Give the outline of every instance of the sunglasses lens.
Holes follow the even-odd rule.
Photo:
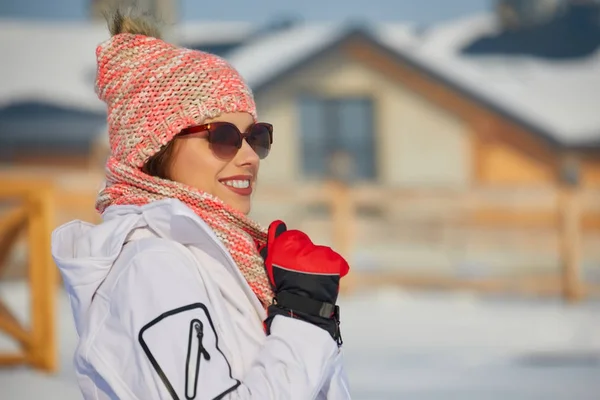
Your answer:
[[[246,139],[249,144],[259,157],[261,159],[266,158],[270,151],[272,139],[271,128],[265,124],[260,123],[255,125],[254,125],[250,133]]]
[[[241,136],[239,130],[233,125],[225,124],[227,125],[220,125],[214,128],[211,132],[209,139],[211,146],[211,148],[215,155],[220,158],[227,159],[234,157],[241,145]]]

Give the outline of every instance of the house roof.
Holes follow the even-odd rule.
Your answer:
[[[401,62],[410,64],[432,78],[458,91],[543,137],[554,145],[573,147],[600,146],[600,114],[595,110],[600,101],[600,50],[585,58],[558,61],[538,58],[531,56],[465,55],[462,50],[481,36],[495,34],[497,29],[495,18],[489,15],[479,15],[441,25],[423,32],[416,27],[405,24],[376,24],[366,25],[328,24],[309,24],[298,26],[285,32],[264,36],[228,55],[229,60],[240,70],[257,92],[275,80],[282,79],[305,63],[332,49],[340,42],[354,35],[359,35],[393,54]]]
[[[94,91],[94,83],[96,68],[95,49],[97,45],[109,37],[105,25],[94,25],[79,23],[65,23],[34,21],[27,22],[21,21],[0,20],[0,53],[2,57],[0,64],[0,107],[20,102],[39,101],[91,111],[105,110],[102,102],[98,100]]]
[[[424,31],[414,26],[396,23],[357,25],[341,23],[307,23],[255,35],[225,56],[238,69],[257,93],[266,85],[285,76],[306,62],[330,50],[349,37],[360,35],[398,58],[399,62],[410,63],[421,71],[539,134],[555,144],[574,147],[600,145],[600,114],[595,110],[600,101],[600,51],[580,59],[557,61],[524,56],[466,55],[462,50],[481,37],[494,34],[497,30],[494,16],[480,15],[439,25]],[[96,98],[93,88],[95,69],[95,46],[109,36],[104,25],[22,23],[0,20],[0,52],[6,56],[0,66],[0,105],[36,98],[63,105],[92,110],[104,110],[104,105]],[[233,23],[222,25],[237,28],[219,30],[206,26],[183,25],[179,31],[179,39],[186,42],[214,43],[219,40],[237,41],[256,32],[251,25]]]
[[[311,24],[301,25],[282,33],[264,36],[228,55],[229,60],[240,70],[258,93],[266,85],[285,77],[303,64],[328,51],[347,38],[358,35],[389,52],[401,62],[408,63],[430,77],[525,127],[555,145],[571,147],[600,147],[600,114],[595,110],[600,101],[600,51],[592,52],[588,57],[558,61],[530,56],[480,55],[465,55],[462,49],[483,36],[498,33],[495,17],[491,15],[479,15],[443,24],[422,32],[417,27],[405,24],[371,24],[354,26],[346,24]]]
[[[245,77],[250,83],[255,93],[259,93],[264,89],[282,80],[312,61],[333,50],[342,43],[358,36],[370,40],[373,45],[384,46],[386,50],[392,50],[383,44],[377,31],[372,29],[372,25],[345,23],[316,23],[298,26],[284,33],[278,33],[263,36],[258,38],[249,45],[241,47],[226,56],[230,61]],[[413,27],[407,24],[387,24],[383,23],[375,25],[379,29],[387,29],[395,34],[396,41],[403,43],[413,38]]]
[[[225,56],[231,63],[244,77],[252,88],[256,89],[267,83],[280,73],[289,69],[311,57],[313,57],[322,50],[331,48],[333,44],[340,40],[347,32],[343,24],[329,23],[319,24],[302,24],[283,31],[278,31],[260,36],[255,40],[229,53]]]
[[[508,56],[498,55],[464,55],[461,50],[482,36],[495,34],[497,29],[495,19],[487,14],[447,23],[416,36],[411,40],[397,40],[395,34],[387,29],[378,29],[378,35],[381,41],[399,53],[406,55],[416,63],[453,85],[474,96],[480,101],[533,130],[562,145],[573,146],[600,145],[600,115],[597,111],[597,106],[600,102],[600,50],[584,58],[570,59],[559,61],[523,55]]]

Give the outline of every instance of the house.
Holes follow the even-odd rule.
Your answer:
[[[374,181],[384,186],[467,187],[480,184],[551,185],[563,174],[573,155],[579,161],[576,174],[584,186],[600,186],[600,115],[595,111],[600,85],[600,53],[595,51],[585,56],[554,62],[532,56],[474,55],[462,50],[486,35],[497,34],[494,16],[483,16],[450,23],[419,34],[407,26],[387,25],[349,27],[304,25],[258,40],[227,55],[249,80],[255,90],[262,118],[272,121],[277,127],[277,147],[265,163],[264,178],[279,183],[292,180],[326,177],[329,172],[327,162],[335,152],[344,151],[353,159],[353,179]]]

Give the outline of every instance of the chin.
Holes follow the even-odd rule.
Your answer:
[[[248,215],[250,213],[251,209],[251,208],[250,204],[238,208],[236,209],[245,215]]]
[[[229,202],[229,204],[232,208],[241,213],[247,215],[250,213],[251,207],[250,203],[248,202]]]

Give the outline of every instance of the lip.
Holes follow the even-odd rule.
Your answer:
[[[237,194],[243,196],[250,196],[253,191],[253,182],[254,180],[252,175],[236,175],[220,179],[218,181],[223,184],[224,187]],[[233,180],[249,180],[251,185],[247,188],[237,188],[229,186],[224,183],[226,181],[230,181]]]

